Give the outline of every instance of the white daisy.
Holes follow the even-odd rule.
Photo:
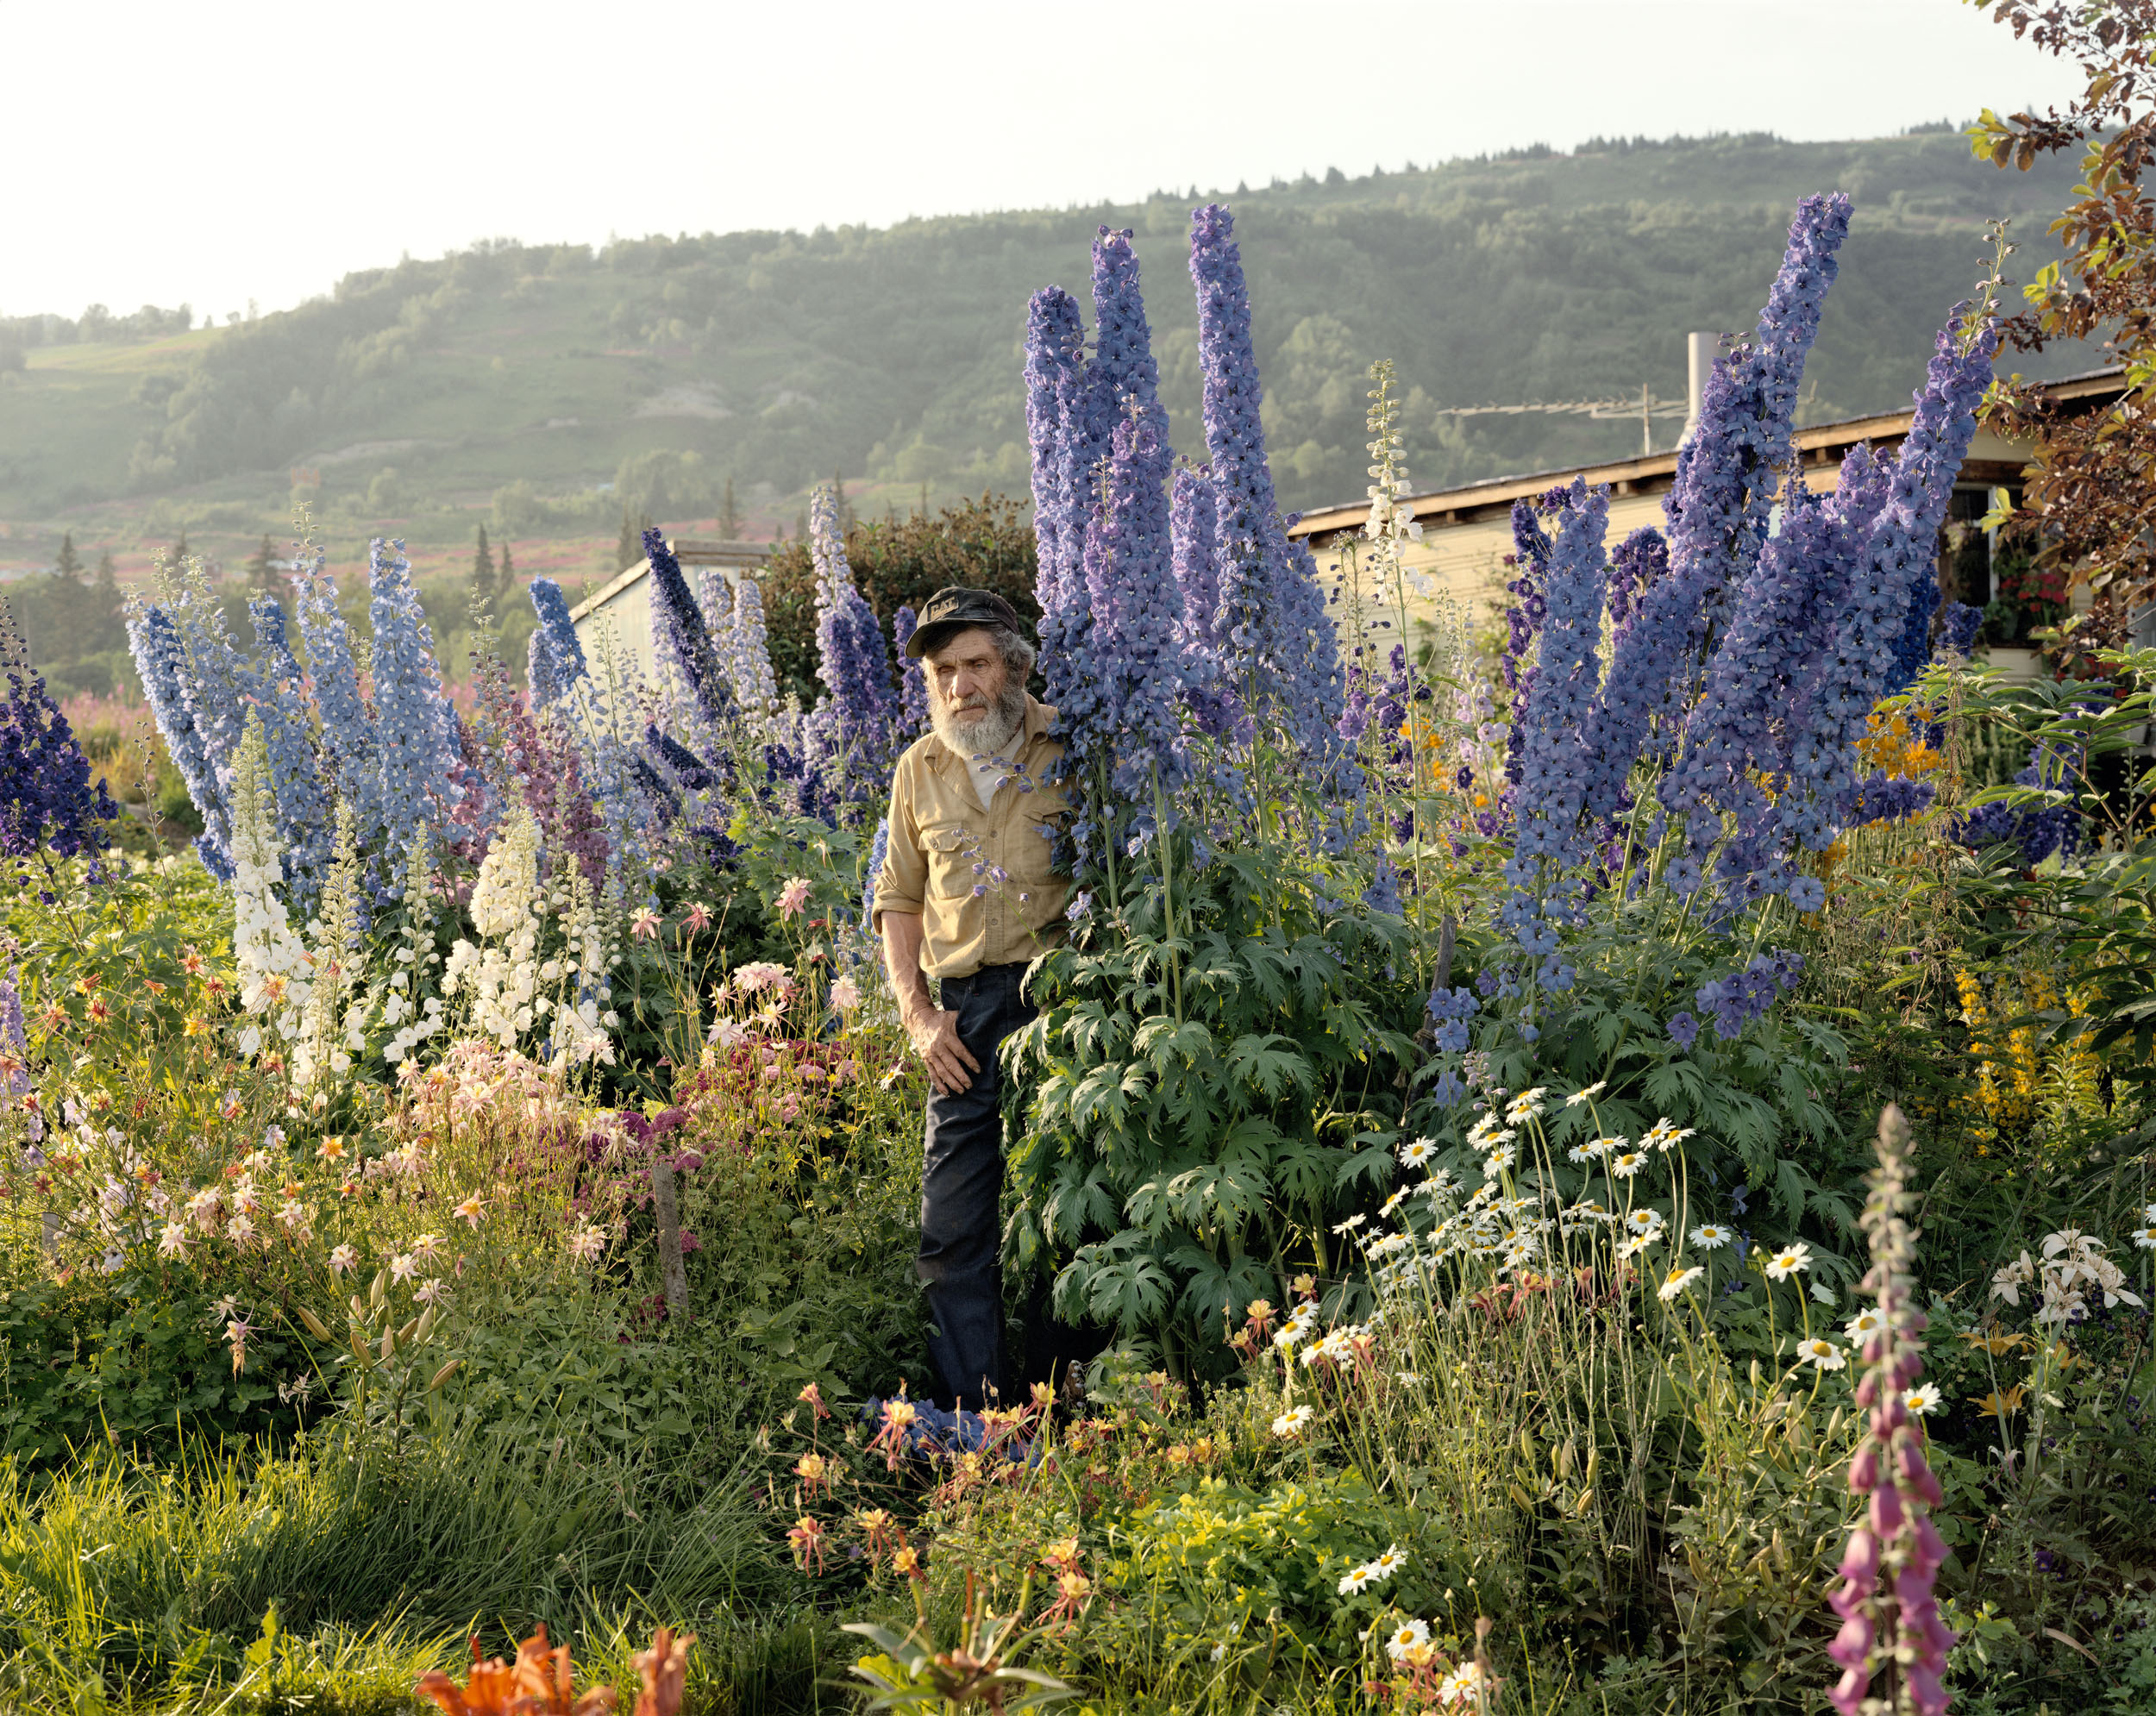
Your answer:
[[[1770,1280],[1779,1281],[1785,1280],[1810,1268],[1811,1257],[1808,1244],[1799,1241],[1771,1255],[1765,1267],[1765,1272]]]
[[[1673,1301],[1688,1287],[1706,1273],[1702,1267],[1694,1266],[1688,1268],[1672,1269],[1658,1289],[1658,1297],[1665,1303]]]
[[[1416,1138],[1401,1146],[1397,1153],[1398,1158],[1404,1165],[1413,1168],[1420,1167],[1430,1162],[1437,1153],[1437,1144],[1431,1138],[1425,1137]]]
[[[1845,1368],[1846,1359],[1842,1350],[1823,1337],[1813,1337],[1800,1343],[1797,1350],[1799,1358],[1821,1370],[1839,1370]]]
[[[1602,1093],[1607,1087],[1607,1080],[1603,1080],[1572,1093],[1565,1099],[1565,1106],[1571,1107],[1590,1100]]]
[[[1718,1249],[1730,1243],[1734,1237],[1733,1231],[1716,1224],[1702,1224],[1693,1231],[1690,1237],[1694,1245],[1703,1250]]]
[[[1907,1411],[1920,1416],[1928,1416],[1939,1411],[1942,1404],[1940,1392],[1936,1383],[1926,1383],[1905,1393],[1902,1402]]]

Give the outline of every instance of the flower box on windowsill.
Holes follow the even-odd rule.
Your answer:
[[[2009,683],[2027,683],[2034,681],[2040,674],[2040,652],[2028,648],[1994,646],[1984,651],[1984,657],[1990,666],[2001,673]]]

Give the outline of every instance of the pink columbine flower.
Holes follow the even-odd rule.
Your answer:
[[[712,920],[708,908],[703,902],[692,902],[687,910],[684,925],[691,933],[699,933],[708,928]]]
[[[805,908],[812,892],[812,881],[805,877],[796,876],[789,879],[783,886],[777,898],[776,904],[782,917],[790,918],[799,915]]]
[[[860,1005],[862,998],[858,985],[850,978],[842,978],[832,983],[830,993],[830,1002],[832,1008],[843,1011],[849,1011]]]
[[[357,1266],[358,1255],[354,1247],[347,1243],[335,1247],[329,1256],[329,1265],[334,1274],[342,1276]]]
[[[655,939],[661,925],[660,914],[647,906],[637,913],[631,923],[631,934],[635,939],[647,941]]]
[[[414,1279],[417,1275],[419,1267],[418,1261],[411,1253],[399,1253],[392,1258],[391,1271],[392,1282],[400,1282]]]

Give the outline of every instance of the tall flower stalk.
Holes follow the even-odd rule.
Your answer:
[[[1928,1515],[1945,1498],[1926,1459],[1923,1425],[1907,1403],[1921,1375],[1925,1314],[1915,1303],[1914,1270],[1917,1235],[1905,1218],[1915,1200],[1908,1188],[1911,1133],[1898,1107],[1890,1105],[1879,1118],[1877,1157],[1862,1220],[1873,1262],[1862,1286],[1877,1301],[1880,1326],[1863,1349],[1866,1369],[1855,1398],[1868,1412],[1867,1431],[1850,1468],[1850,1493],[1866,1499],[1866,1516],[1852,1531],[1839,1571],[1843,1583],[1829,1601],[1843,1624],[1827,1654],[1845,1672],[1829,1696],[1840,1716],[1942,1716],[1950,1701],[1942,1680],[1955,1634],[1940,1619],[1934,1585],[1947,1550]],[[1882,1682],[1885,1696],[1871,1696],[1874,1681]]]
[[[1191,217],[1191,271],[1198,301],[1203,420],[1216,493],[1219,623],[1224,636],[1224,679],[1242,700],[1248,719],[1278,738],[1278,755],[1290,759],[1313,799],[1333,808],[1325,823],[1322,842],[1332,849],[1343,849],[1360,824],[1365,783],[1338,726],[1346,698],[1336,628],[1326,610],[1309,550],[1288,542],[1267,460],[1247,286],[1228,210],[1209,204]]]
[[[860,822],[864,807],[886,797],[900,741],[900,701],[881,627],[856,585],[844,548],[835,492],[820,485],[811,500],[811,543],[817,576],[818,674],[828,692],[815,715],[827,789],[848,824]]]

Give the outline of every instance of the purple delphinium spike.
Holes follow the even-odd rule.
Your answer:
[[[285,614],[278,603],[258,595],[248,604],[262,663],[260,673],[249,675],[253,700],[264,728],[270,784],[274,799],[285,879],[291,891],[287,902],[302,918],[311,910],[316,892],[334,857],[335,834],[332,814],[320,764],[308,728],[304,681],[286,641]]]
[[[1181,603],[1172,567],[1165,492],[1159,479],[1161,428],[1152,415],[1135,414],[1114,430],[1101,507],[1089,525],[1084,563],[1092,617],[1083,660],[1096,696],[1065,737],[1072,755],[1105,762],[1112,797],[1134,811],[1135,826],[1143,833],[1153,827],[1155,786],[1170,795],[1181,787],[1187,770],[1182,751],[1181,712],[1187,675],[1203,667],[1203,658],[1185,657],[1181,647]]]
[[[65,716],[8,628],[4,648],[0,648],[8,689],[0,706],[0,853],[21,860],[47,849],[66,858],[97,854],[107,844],[109,823],[119,812],[102,779],[91,785],[90,765]]]
[[[930,727],[930,709],[924,671],[919,660],[907,656],[906,650],[918,623],[915,609],[901,604],[894,612],[892,629],[900,668],[900,728],[902,739],[908,742],[927,732]]]
[[[1286,750],[1300,758],[1309,786],[1340,811],[1326,834],[1327,845],[1342,845],[1361,822],[1365,783],[1338,727],[1346,693],[1338,636],[1318,585],[1315,564],[1307,547],[1288,542],[1267,462],[1247,288],[1228,210],[1210,204],[1192,216],[1191,271],[1198,300],[1203,417],[1217,502],[1219,628],[1223,645],[1223,680],[1253,721],[1261,716],[1280,730]]]
[[[780,705],[772,665],[760,586],[753,576],[743,574],[735,586],[731,628],[728,640],[728,667],[736,696],[750,724],[752,733],[766,733]]]
[[[1704,646],[1766,539],[1770,511],[1790,454],[1796,404],[1805,359],[1816,336],[1825,298],[1838,271],[1837,252],[1847,236],[1851,206],[1847,196],[1838,194],[1802,198],[1792,222],[1783,260],[1752,336],[1716,363],[1702,392],[1699,423],[1681,450],[1669,502],[1670,577],[1696,588],[1699,601],[1691,628],[1693,652]]]
[[[196,723],[182,681],[185,653],[168,611],[157,604],[137,600],[130,605],[127,622],[131,653],[158,730],[205,826],[197,845],[206,867],[222,880],[231,878],[229,808],[203,733]]]
[[[1613,552],[1608,607],[1614,641],[1632,630],[1644,592],[1668,571],[1668,544],[1660,532],[1651,526],[1634,529]]]
[[[1507,742],[1505,776],[1514,787],[1520,780],[1521,748],[1526,730],[1518,715],[1530,704],[1536,652],[1547,608],[1544,587],[1547,574],[1548,544],[1535,517],[1539,504],[1561,504],[1553,492],[1535,501],[1515,501],[1510,520],[1515,550],[1510,561],[1516,573],[1505,587],[1516,600],[1505,611],[1507,635],[1500,667],[1514,717]]]
[[[445,695],[433,638],[415,589],[402,542],[377,538],[370,545],[370,611],[373,643],[371,662],[385,846],[398,863],[420,825],[434,819],[436,795],[460,765],[461,750],[454,711]]]
[[[1170,525],[1175,572],[1184,609],[1184,632],[1189,646],[1217,654],[1219,642],[1217,622],[1219,608],[1217,557],[1217,496],[1208,469],[1183,467],[1174,472],[1170,493]]]
[[[1557,929],[1570,906],[1558,893],[1557,878],[1583,863],[1592,842],[1592,827],[1584,821],[1588,725],[1600,670],[1597,652],[1602,617],[1608,489],[1589,489],[1583,479],[1541,497],[1534,510],[1553,527],[1550,535],[1528,521],[1545,545],[1539,552],[1546,601],[1533,672],[1513,724],[1520,740],[1514,847],[1505,872],[1511,892],[1499,918],[1526,953],[1544,959],[1544,980],[1556,988],[1568,986],[1570,974],[1557,961]]]
[[[703,613],[690,590],[677,558],[656,528],[643,531],[643,547],[650,568],[650,610],[654,646],[661,661],[677,677],[692,700],[707,740],[716,740],[731,723],[735,711],[730,686]]]
[[[1676,480],[1668,501],[1667,570],[1649,583],[1631,608],[1632,622],[1617,639],[1595,717],[1590,751],[1597,760],[1589,806],[1605,823],[1617,817],[1632,765],[1651,743],[1673,744],[1727,592],[1746,574],[1764,541],[1771,498],[1790,447],[1796,391],[1848,223],[1848,200],[1837,197],[1805,198],[1799,205],[1783,264],[1752,341],[1717,363],[1702,395],[1700,422],[1678,456]]]
[[[885,798],[899,746],[899,700],[881,627],[856,586],[839,527],[836,498],[829,486],[818,486],[811,498],[811,545],[817,572],[818,674],[830,694],[817,711],[824,782],[847,823],[858,822],[864,806]]]
[[[1893,646],[1906,624],[1910,590],[1932,557],[1953,483],[1974,432],[1976,408],[1991,379],[1990,362],[1998,335],[1990,322],[1971,335],[1959,306],[1940,337],[1908,435],[1893,464],[1890,485],[1832,621],[1832,645],[1808,684],[1792,720],[1791,786],[1776,802],[1781,829],[1811,850],[1823,850],[1834,837],[1836,805],[1857,780],[1857,746],[1893,664]]]
[[[535,705],[542,708],[567,695],[574,681],[588,674],[588,666],[565,598],[555,581],[540,576],[530,580],[528,589],[537,621],[530,644],[530,688]]]
[[[302,546],[293,575],[297,616],[307,651],[310,689],[320,723],[318,740],[328,778],[340,799],[352,808],[360,850],[374,847],[382,824],[382,771],[376,719],[362,693],[348,626],[338,604],[335,582],[326,575],[324,551]]]
[[[1081,484],[1073,492],[1072,467],[1084,454],[1071,443],[1083,439],[1082,426],[1072,421],[1083,390],[1082,336],[1077,301],[1058,286],[1036,292],[1030,304],[1025,343],[1025,376],[1037,544],[1037,600],[1042,614],[1038,627],[1041,663],[1052,704],[1061,702],[1063,670],[1057,659],[1083,630],[1083,589],[1081,566],[1087,498]]]

